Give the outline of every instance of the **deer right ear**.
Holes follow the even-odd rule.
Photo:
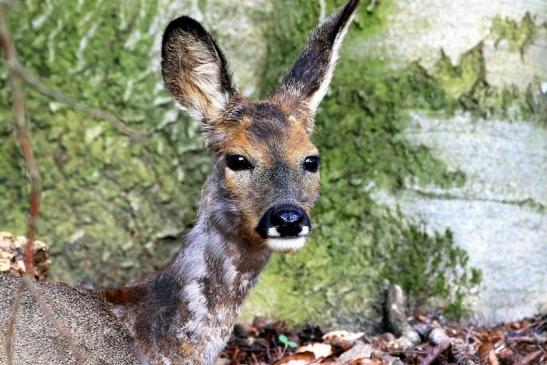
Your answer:
[[[235,92],[225,57],[208,32],[195,20],[185,15],[172,21],[167,27],[163,35],[161,57],[162,74],[166,86],[173,96],[179,106],[193,117],[202,121],[206,124],[220,115],[229,99]]]
[[[283,78],[275,93],[283,99],[288,99],[305,105],[313,116],[316,112],[319,104],[327,92],[336,64],[341,43],[355,15],[360,0],[349,0],[340,10],[327,18],[313,30],[306,46],[292,68]],[[312,120],[306,126],[310,134],[313,129]]]

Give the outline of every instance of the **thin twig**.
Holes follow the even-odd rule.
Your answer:
[[[539,322],[533,322],[522,328],[519,330],[515,332],[519,333],[523,333],[532,328],[540,328],[544,325],[547,324],[547,319],[545,319]]]
[[[420,362],[420,365],[429,365],[433,363],[450,345],[450,341],[446,341],[436,345],[435,345],[425,358]]]
[[[519,361],[517,365],[527,365],[538,358],[542,355],[542,349],[541,349],[534,352],[532,352],[528,354]]]
[[[121,133],[131,138],[134,142],[139,142],[143,140],[144,136],[130,128],[125,122],[110,112],[97,108],[87,106],[68,96],[58,90],[47,85],[34,75],[27,70],[21,65],[21,64],[17,63],[15,65],[15,71],[30,85],[40,93],[50,98],[54,99],[96,119],[104,120],[110,123]]]
[[[30,275],[34,275],[33,258],[33,247],[39,219],[40,195],[40,179],[30,142],[26,120],[24,99],[24,95],[20,76],[14,70],[16,64],[17,64],[16,51],[6,24],[4,10],[4,5],[0,4],[0,42],[4,51],[5,56],[7,63],[9,81],[12,91],[12,107],[15,118],[14,126],[16,137],[27,167],[29,183],[31,188],[30,199],[30,212],[27,223],[27,231],[26,233],[27,241],[24,252],[24,261],[25,271]],[[6,342],[6,350],[8,357],[8,364],[12,365],[13,343],[16,317],[20,304],[23,291],[22,286],[15,294],[14,302],[8,325],[8,339]]]
[[[63,325],[51,314],[51,310],[39,294],[34,282],[35,275],[33,257],[34,241],[37,233],[40,213],[41,180],[31,145],[28,125],[26,120],[25,101],[21,79],[21,75],[18,71],[18,64],[16,50],[7,26],[5,18],[4,5],[0,3],[0,41],[6,58],[9,83],[12,91],[12,107],[15,120],[14,127],[17,140],[26,164],[31,191],[30,196],[30,212],[27,222],[26,243],[24,256],[25,272],[22,279],[24,284],[28,289],[43,313],[53,325],[65,338],[78,363],[81,363],[82,356],[73,338]],[[12,364],[12,352],[15,323],[23,292],[22,286],[15,295],[14,303],[8,324],[8,339],[7,344],[8,364]]]
[[[14,301],[10,315],[8,323],[8,328],[6,342],[7,364],[10,365],[13,363],[13,343],[12,343],[15,331],[16,318],[22,295],[24,288],[24,283],[21,283],[14,298]]]
[[[532,334],[533,335],[523,336],[508,337],[507,340],[508,343],[522,343],[535,344],[542,345],[546,343],[547,343],[547,336]]]
[[[28,127],[26,121],[25,105],[24,94],[20,77],[15,70],[18,64],[15,47],[13,43],[5,21],[4,6],[0,4],[0,42],[2,45],[7,62],[8,76],[9,81],[12,91],[12,107],[15,120],[14,126],[17,139],[22,153],[27,166],[28,176],[31,189],[30,196],[30,213],[27,223],[27,243],[24,256],[25,271],[34,275],[33,254],[34,242],[37,231],[40,214],[40,200],[41,184],[40,177],[30,142]]]

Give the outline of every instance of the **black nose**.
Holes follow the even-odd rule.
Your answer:
[[[289,237],[296,237],[300,235],[307,235],[311,230],[311,224],[308,216],[303,209],[295,205],[283,205],[279,206],[275,206],[267,210],[257,226],[256,231],[260,234],[262,238]]]

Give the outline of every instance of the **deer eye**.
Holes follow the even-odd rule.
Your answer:
[[[304,169],[309,172],[313,172],[314,173],[318,171],[320,158],[318,157],[320,156],[309,156],[305,158],[303,165]]]
[[[252,169],[253,166],[250,163],[246,158],[240,155],[227,155],[226,158],[226,164],[228,168],[234,171],[239,171]]]

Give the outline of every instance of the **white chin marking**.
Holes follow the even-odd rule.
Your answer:
[[[303,247],[305,243],[306,237],[292,237],[290,238],[270,238],[266,239],[266,244],[271,250],[280,252],[297,251]]]

